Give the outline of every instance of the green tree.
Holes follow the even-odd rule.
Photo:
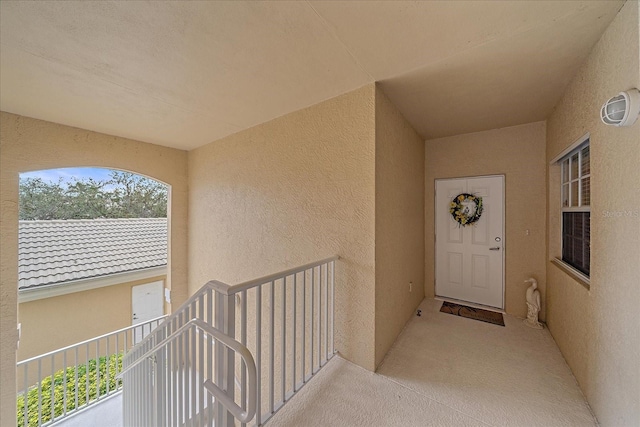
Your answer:
[[[106,218],[112,218],[109,211],[110,203],[109,204],[110,194],[104,191],[105,182],[97,182],[92,179],[84,180],[80,180],[74,179],[73,183],[69,183],[66,189],[66,201],[65,218],[60,219],[83,219]]]
[[[167,213],[168,190],[166,186],[154,180],[127,172],[111,171],[108,180],[80,179],[74,178],[70,181],[46,182],[39,178],[30,178],[20,179],[20,186],[19,190],[20,202],[19,216],[21,220],[87,219],[104,218],[139,218],[166,217]]]
[[[19,205],[20,203],[19,216],[21,220],[33,220],[40,219],[45,220],[60,219],[66,216],[66,207],[67,203],[66,192],[61,178],[57,183],[52,182],[48,183],[39,178],[20,179],[19,194]]]
[[[111,171],[109,183],[114,187],[112,194],[112,199],[114,203],[114,207],[117,211],[117,217],[134,218],[157,217],[166,217],[167,195],[167,187],[159,182],[137,175],[125,172]]]

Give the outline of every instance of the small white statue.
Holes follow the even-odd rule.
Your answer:
[[[537,289],[537,282],[535,278],[532,278],[525,280],[525,283],[531,283],[531,286],[527,289],[526,294],[526,301],[528,309],[527,319],[524,320],[524,323],[528,326],[537,329],[542,329],[543,327],[538,320],[538,314],[541,308],[540,301],[540,293]]]

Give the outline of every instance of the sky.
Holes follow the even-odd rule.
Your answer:
[[[85,178],[86,179],[91,178],[95,180],[105,180],[109,179],[109,175],[110,169],[100,168],[86,168],[69,168],[53,169],[30,172],[20,174],[20,179],[29,178],[40,178],[45,181],[50,182],[58,182],[59,178],[61,178],[65,181],[69,181],[73,178],[81,179]]]

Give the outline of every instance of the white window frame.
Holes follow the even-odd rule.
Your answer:
[[[559,161],[561,169],[561,208],[562,212],[590,212],[590,203],[585,205],[582,200],[582,183],[584,179],[592,177],[591,176],[590,172],[584,175],[582,173],[583,153],[582,155],[583,149],[590,146],[588,138],[586,141],[581,144],[560,160]],[[578,154],[578,164],[577,168],[578,172],[578,176],[574,178],[571,175],[572,166],[574,162],[573,158],[575,154]],[[577,205],[572,205],[572,184],[577,182],[577,187],[578,193],[577,198]],[[567,199],[569,206],[564,206],[564,190],[565,184],[567,187]],[[565,173],[565,167],[567,170],[568,181],[564,181]]]
[[[566,271],[584,284],[588,289],[590,286],[590,276],[584,273],[566,262],[561,258],[564,252],[563,231],[563,212],[591,212],[590,199],[588,205],[582,204],[582,187],[581,183],[584,178],[589,178],[589,190],[591,194],[591,165],[588,174],[582,175],[582,150],[588,145],[590,149],[589,158],[591,160],[590,134],[586,133],[554,158],[550,163],[559,165],[560,171],[560,205],[561,209],[559,221],[560,221],[560,232],[558,237],[560,241],[560,256],[553,259],[554,263]],[[576,206],[572,206],[571,189],[571,183],[578,181],[578,202]],[[575,179],[571,177],[572,156],[578,152],[578,175]],[[569,206],[564,206],[564,197],[563,188],[565,184],[568,184],[568,196]],[[567,166],[569,169],[569,180],[564,182],[565,160],[570,159]]]

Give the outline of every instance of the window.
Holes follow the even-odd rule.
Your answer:
[[[590,269],[590,155],[589,139],[586,140],[560,160],[561,166],[562,227],[562,260],[589,277]]]

